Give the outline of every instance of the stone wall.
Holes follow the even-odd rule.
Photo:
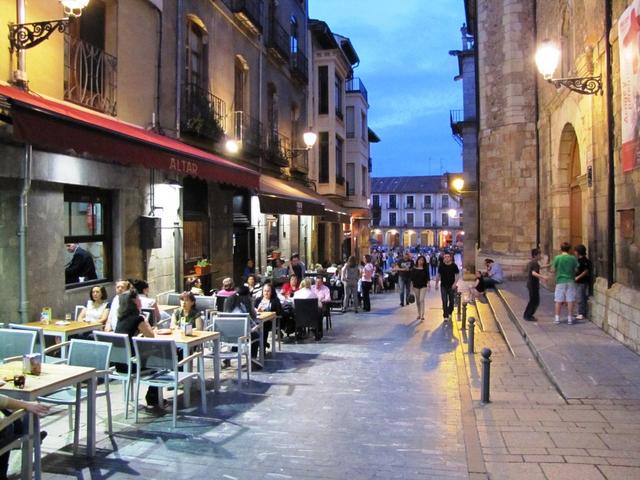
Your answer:
[[[640,354],[640,308],[640,290],[632,289],[618,283],[608,290],[606,279],[598,278],[594,287],[594,295],[591,299],[592,321],[610,335],[636,352]]]
[[[480,231],[478,262],[485,257],[500,258],[508,274],[521,271],[536,240],[536,148],[535,125],[535,76],[529,61],[532,54],[533,38],[533,9],[531,2],[482,0],[478,2],[478,55],[480,110],[479,139],[480,203],[479,207]],[[516,262],[513,266],[509,256]]]

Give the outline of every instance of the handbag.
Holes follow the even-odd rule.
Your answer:
[[[412,304],[415,303],[415,295],[413,293],[409,293],[408,297],[407,298],[407,302],[408,304]]]

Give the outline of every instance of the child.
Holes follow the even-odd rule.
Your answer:
[[[586,247],[581,244],[575,247],[578,261],[578,266],[575,279],[577,290],[576,294],[577,308],[578,315],[577,313],[576,319],[581,320],[587,317],[588,301],[589,291],[591,283],[591,278],[592,264],[586,253]]]

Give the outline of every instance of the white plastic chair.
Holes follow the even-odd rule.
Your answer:
[[[138,417],[140,386],[145,385],[162,388],[173,387],[173,427],[176,428],[178,385],[191,378],[198,378],[200,382],[202,412],[206,412],[206,389],[203,371],[181,372],[178,368],[203,355],[201,351],[189,355],[178,363],[176,345],[174,341],[151,338],[134,337],[133,339],[138,368],[140,372],[150,370],[151,374],[145,375],[139,374],[136,378],[135,407],[135,422],[138,423]]]

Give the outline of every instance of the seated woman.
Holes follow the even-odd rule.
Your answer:
[[[247,277],[246,286],[249,288],[251,296],[254,298],[258,298],[262,296],[262,290],[263,288],[261,284],[259,283],[255,274],[251,274]]]
[[[306,299],[310,298],[317,299],[318,297],[316,293],[312,288],[312,282],[310,278],[306,278],[302,280],[299,290],[296,290],[293,296],[294,299]]]
[[[222,289],[217,291],[216,296],[219,297],[229,297],[234,296],[236,292],[234,288],[234,281],[229,277],[225,277],[222,282]]]
[[[118,318],[115,330],[115,333],[123,333],[128,335],[130,339],[137,335],[141,334],[145,337],[154,338],[154,333],[150,326],[141,314],[141,302],[138,293],[135,289],[131,289],[119,295],[119,301]],[[145,397],[146,401],[149,406],[158,406],[160,402],[159,395],[159,389],[156,387],[149,387]],[[128,367],[124,364],[116,363],[115,365],[117,372],[126,372]],[[133,350],[133,342],[131,341]]]
[[[249,288],[241,285],[233,296],[226,298],[224,305],[224,312],[231,313],[248,313],[251,319],[251,328],[257,325],[257,314],[253,304],[252,298],[249,291]],[[257,342],[252,342],[251,349],[252,358],[256,356],[258,351],[259,346]],[[257,332],[251,330],[251,336],[252,340],[259,338]]]
[[[204,323],[200,313],[196,308],[196,300],[193,293],[185,291],[180,296],[180,307],[174,311],[171,321],[171,328],[179,327],[181,328],[186,324],[190,324],[194,330],[204,330]]]
[[[94,286],[90,291],[90,297],[85,308],[80,313],[78,317],[78,321],[99,322],[105,324],[109,315],[110,307],[105,287],[101,286]]]
[[[257,312],[274,312],[282,318],[282,323],[281,328],[286,329],[292,320],[291,312],[285,315],[282,306],[278,297],[274,292],[271,284],[268,283],[264,285],[262,292],[262,296],[256,299],[255,306]],[[266,342],[268,334],[271,329],[273,322],[270,322],[265,325],[264,334],[265,345],[269,346]]]
[[[132,283],[134,288],[138,293],[141,304],[141,308],[147,310],[151,310],[153,314],[152,317],[154,318],[149,318],[150,325],[156,325],[161,319],[161,313],[155,299],[149,296],[149,284],[144,280],[134,280]]]
[[[288,282],[283,285],[280,293],[287,301],[291,300],[296,291],[299,289],[298,283],[298,279],[296,275],[291,275]]]
[[[202,287],[201,279],[198,277],[189,277],[187,280],[187,290],[191,292],[192,294],[197,295],[205,295],[203,290]]]
[[[475,275],[475,281],[473,285],[469,289],[470,299],[470,303],[474,303],[476,300],[480,300],[481,302],[485,302],[485,295],[486,287],[484,282],[484,278],[481,272],[477,271]]]

